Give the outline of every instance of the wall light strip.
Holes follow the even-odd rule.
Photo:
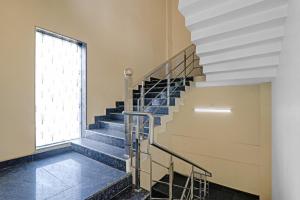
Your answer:
[[[194,110],[195,112],[208,113],[231,113],[231,108],[218,108],[210,107],[212,108],[206,107],[207,108],[200,107],[199,108],[195,108]]]

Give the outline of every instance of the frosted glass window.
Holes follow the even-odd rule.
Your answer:
[[[81,99],[82,77],[82,53],[83,53],[81,45],[63,38],[53,36],[37,31],[36,34],[36,80],[35,84],[36,121],[36,146],[42,146],[61,142],[81,137],[81,111],[82,103]]]

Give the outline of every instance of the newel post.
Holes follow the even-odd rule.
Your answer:
[[[133,103],[132,102],[132,80],[133,70],[130,68],[126,68],[124,71],[124,111],[128,112],[131,111]],[[130,157],[132,160],[132,143],[131,128],[131,124],[132,120],[130,116],[128,116],[128,115],[124,117],[125,133],[125,149],[126,155]]]

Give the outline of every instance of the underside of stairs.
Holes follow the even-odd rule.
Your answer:
[[[269,82],[276,77],[279,64],[279,60],[282,49],[282,44],[285,34],[284,28],[287,16],[288,4],[288,0],[228,0],[224,1],[220,0],[179,0],[178,9],[185,18],[185,24],[187,28],[191,33],[191,40],[196,46],[196,54],[201,58],[200,63],[203,67],[203,71],[206,76],[206,83],[198,86],[205,86],[247,84],[253,84]]]

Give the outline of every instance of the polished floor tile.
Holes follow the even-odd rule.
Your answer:
[[[37,200],[52,199],[79,200],[84,199],[126,176],[126,173],[113,168],[74,152],[71,152],[45,159],[16,166],[0,171],[0,199],[11,200]]]

